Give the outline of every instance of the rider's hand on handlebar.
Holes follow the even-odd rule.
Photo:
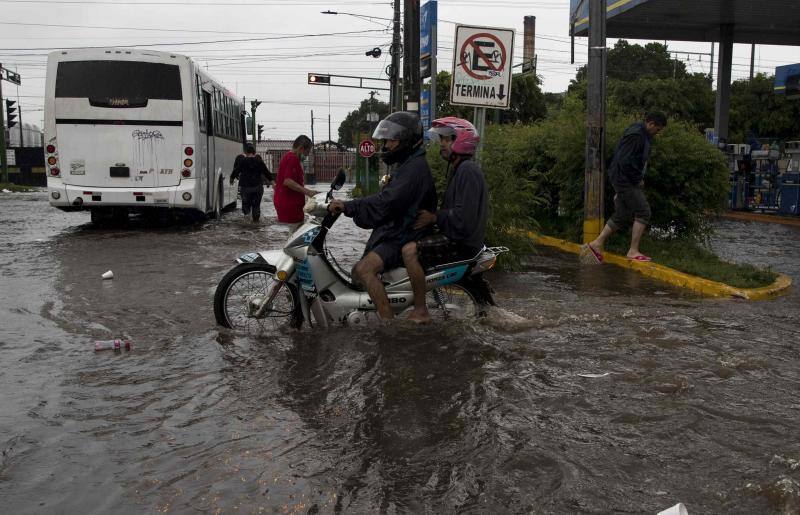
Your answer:
[[[420,210],[417,218],[413,226],[413,229],[418,230],[433,224],[438,220],[435,214],[425,210]]]
[[[334,199],[329,203],[328,207],[328,211],[334,214],[338,214],[344,212],[344,202],[338,199]]]

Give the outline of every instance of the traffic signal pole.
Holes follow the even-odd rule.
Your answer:
[[[257,131],[256,115],[256,111],[258,107],[262,102],[257,100],[252,100],[251,103],[252,132],[252,144],[255,149],[256,145],[257,137],[256,135]]]
[[[9,183],[7,158],[6,151],[5,128],[5,124],[4,120],[5,116],[5,105],[2,92],[2,84],[3,80],[2,73],[2,63],[0,63],[0,166],[2,170],[3,183]]]

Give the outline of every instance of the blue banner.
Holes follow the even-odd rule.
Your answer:
[[[437,23],[438,13],[437,0],[431,0],[421,6],[420,15],[420,56],[424,57],[437,53],[437,43],[434,39],[434,28]]]
[[[425,89],[421,92],[420,103],[420,114],[423,127],[425,134],[426,140],[428,138],[427,132],[431,125],[431,111],[430,96],[431,98],[430,90]]]

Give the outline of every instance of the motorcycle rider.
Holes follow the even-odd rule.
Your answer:
[[[483,248],[488,214],[488,192],[482,169],[472,160],[480,138],[474,126],[469,121],[454,117],[446,117],[432,121],[429,132],[432,141],[440,143],[440,155],[448,164],[447,185],[441,207],[438,211],[421,209],[412,229],[419,231],[434,225],[438,226],[439,233],[428,236],[418,241],[411,241],[403,246],[402,253],[414,294],[414,308],[407,319],[420,323],[430,322],[425,296],[426,288],[425,275],[422,265],[431,266],[470,259],[477,255]]]
[[[328,210],[353,218],[357,226],[366,229],[373,229],[362,258],[353,268],[353,279],[365,287],[376,307],[379,317],[386,322],[394,316],[384,286],[377,274],[401,266],[403,245],[424,235],[425,230],[412,227],[420,210],[433,211],[436,206],[436,195],[435,184],[425,156],[423,141],[423,131],[419,116],[412,112],[399,111],[389,115],[378,124],[372,137],[382,141],[381,158],[387,165],[399,165],[390,173],[388,182],[378,194],[345,202],[338,200],[331,201]]]

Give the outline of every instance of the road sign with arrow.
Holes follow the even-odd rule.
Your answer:
[[[514,29],[493,28],[458,25],[456,29],[451,90],[451,104],[502,109],[508,109],[510,103],[514,34]]]

